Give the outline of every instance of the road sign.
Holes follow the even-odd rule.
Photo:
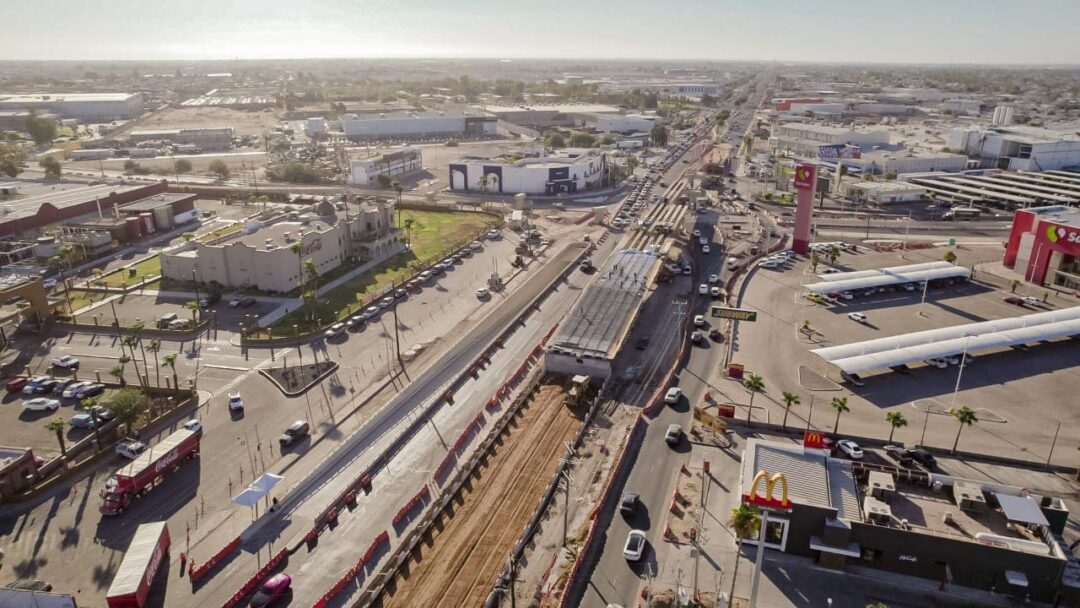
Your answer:
[[[757,311],[717,306],[712,306],[710,312],[712,317],[729,319],[752,322],[756,321]]]

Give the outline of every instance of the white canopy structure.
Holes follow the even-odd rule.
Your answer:
[[[963,267],[947,264],[945,268],[933,268],[895,273],[880,273],[876,275],[839,280],[834,280],[806,285],[807,290],[817,294],[824,294],[880,287],[925,281],[955,279],[969,279],[972,271]]]
[[[936,358],[959,354],[966,351],[970,353],[997,349],[1080,335],[1080,306],[1067,309],[1043,312],[1017,317],[936,329],[842,345],[821,348],[810,351],[847,373],[860,373],[871,370],[888,368]]]
[[[894,274],[941,268],[953,267],[953,264],[943,261],[930,262],[877,269],[873,269],[825,274],[820,272],[817,276],[826,281],[834,281],[879,276],[883,274]]]
[[[233,497],[232,501],[237,504],[248,506],[254,506],[270,492],[277,484],[283,480],[282,476],[266,473],[264,473],[239,494]]]

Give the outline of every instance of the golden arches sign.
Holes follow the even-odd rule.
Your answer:
[[[743,496],[743,501],[748,504],[769,508],[790,509],[791,505],[788,495],[788,484],[784,475],[779,473],[771,475],[761,469],[755,475],[751,483],[748,494]],[[775,497],[775,489],[779,483],[780,495],[779,499]],[[759,493],[759,487],[764,484],[764,494]]]

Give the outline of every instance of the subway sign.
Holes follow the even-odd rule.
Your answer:
[[[756,311],[742,309],[717,306],[711,306],[711,317],[736,320],[741,321],[755,322],[757,315]]]

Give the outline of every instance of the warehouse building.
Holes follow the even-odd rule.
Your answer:
[[[207,128],[140,130],[132,131],[128,137],[129,144],[134,145],[144,142],[155,142],[160,141],[183,145],[194,145],[204,149],[212,150],[231,149],[234,135],[234,129],[230,127],[209,127]]]
[[[651,132],[657,117],[641,114],[590,114],[585,116],[585,126],[602,133],[618,133]]]
[[[857,146],[867,151],[874,146],[888,145],[890,140],[889,132],[885,130],[858,130],[842,127],[815,124],[791,122],[779,125],[775,131],[777,146],[779,150],[805,156],[816,156],[821,146]]]
[[[889,175],[896,176],[913,173],[940,172],[958,172],[966,169],[969,161],[968,157],[958,154],[931,152],[913,152],[905,150],[874,150],[867,152],[861,152],[856,158],[846,159],[842,162],[854,173],[864,173],[877,176]]]
[[[27,122],[31,116],[30,110],[0,110],[0,131],[8,131],[24,133],[27,131]],[[37,113],[38,118],[50,118],[55,120],[59,119],[56,115],[48,112]]]
[[[388,203],[334,203],[323,201],[312,207],[311,211],[268,225],[255,221],[249,222],[240,233],[212,243],[193,242],[184,248],[161,254],[163,277],[186,281],[194,279],[201,284],[215,282],[227,288],[253,287],[265,291],[284,293],[297,289],[305,261],[312,260],[318,273],[324,275],[349,260],[380,261],[402,251],[404,246],[399,231],[393,225],[394,204]],[[293,253],[293,245],[299,245],[299,253]]]
[[[517,125],[537,129],[556,127],[567,128],[585,128],[590,120],[598,116],[608,116],[617,117],[623,115],[618,107],[601,104],[563,104],[545,105],[537,104],[533,105],[505,106],[491,105],[484,106],[479,109],[501,120]]]
[[[965,154],[978,161],[981,168],[992,168],[1019,171],[1039,171],[1058,170],[1071,167],[1080,167],[1080,134],[1025,126],[994,126],[953,129],[947,135],[947,145],[950,150]],[[1011,108],[1006,111],[1011,115]],[[1009,122],[1007,117],[1002,122]]]
[[[141,93],[46,94],[0,94],[0,110],[15,111],[32,109],[38,112],[49,112],[65,118],[77,119],[82,122],[105,122],[135,118],[143,113],[143,99]]]
[[[493,117],[435,112],[402,111],[376,114],[346,115],[341,119],[342,129],[346,137],[354,141],[366,141],[390,138],[442,138],[491,136],[496,134],[496,121]]]
[[[911,183],[894,181],[863,181],[846,181],[841,183],[841,192],[854,201],[879,205],[896,203],[920,201],[927,197],[925,188]]]
[[[853,567],[870,568],[998,593],[1026,602],[1030,600],[1071,606],[1080,600],[1080,567],[1062,536],[1070,514],[1062,500],[1051,496],[1039,496],[1023,488],[932,473],[919,469],[832,458],[824,447],[822,432],[807,431],[802,445],[749,438],[741,458],[739,490],[742,502],[763,509],[764,548],[814,559],[823,568],[841,571]],[[755,545],[762,541],[755,537],[741,542]]]
[[[1024,274],[1025,280],[1035,284],[1049,284],[1080,293],[1080,208],[1060,206],[1049,206],[1019,210],[1015,214],[1003,261],[1004,265]]]
[[[519,193],[547,195],[582,192],[600,185],[607,171],[607,154],[588,150],[576,153],[563,151],[563,155],[521,159],[515,162],[477,160],[450,164],[449,169],[450,190],[460,192],[487,192],[501,194],[515,194]]]
[[[31,238],[36,236],[46,227],[79,218],[93,216],[98,217],[111,213],[113,207],[165,192],[168,188],[165,183],[134,186],[104,184],[78,187],[5,201],[0,206],[0,235],[16,235]]]
[[[386,175],[395,179],[401,176],[421,170],[423,166],[422,153],[419,147],[407,147],[396,151],[372,154],[363,158],[350,160],[350,173],[349,184],[368,187],[379,185],[378,179],[379,175]]]

